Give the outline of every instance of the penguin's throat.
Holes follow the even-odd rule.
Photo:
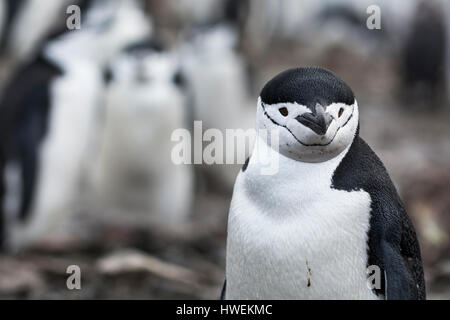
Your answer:
[[[283,177],[289,179],[299,173],[313,171],[317,172],[317,174],[332,174],[332,173],[342,160],[351,146],[349,146],[342,152],[336,156],[328,160],[320,162],[311,162],[301,161],[283,154],[279,152],[277,145],[273,145],[265,139],[258,137],[253,150],[249,164],[250,174],[266,176],[269,180],[271,176]]]

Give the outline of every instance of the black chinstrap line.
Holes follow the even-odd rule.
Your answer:
[[[298,139],[288,127],[280,124],[275,121],[267,112],[265,106],[265,105],[261,100],[261,105],[263,109],[265,115],[270,121],[276,125],[284,128],[293,136],[295,140],[301,144],[301,145],[309,147],[315,147],[320,146],[322,147],[330,145],[334,140],[341,128],[345,127],[352,118],[354,113],[354,110],[343,126],[339,127],[336,131],[333,137],[328,143],[324,144],[308,144],[304,143]]]

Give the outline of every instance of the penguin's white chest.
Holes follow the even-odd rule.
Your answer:
[[[331,184],[332,175],[345,153],[340,156],[324,163],[314,164],[300,163],[281,156],[277,175],[261,176],[258,164],[251,159],[248,168],[238,176],[230,209],[227,248],[227,268],[226,272],[227,284],[226,299],[377,299],[367,285],[367,237],[370,215],[370,197],[368,193],[361,191],[350,192],[332,189]]]

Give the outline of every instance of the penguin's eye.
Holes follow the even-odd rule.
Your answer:
[[[288,109],[285,107],[283,107],[279,109],[280,114],[284,116],[285,117],[287,117],[289,114]]]
[[[344,112],[344,108],[340,108],[339,112],[338,113],[338,117],[341,117],[342,116]]]

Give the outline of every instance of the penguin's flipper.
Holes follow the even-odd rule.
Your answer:
[[[226,279],[225,277],[221,291],[220,297],[219,299],[221,300],[225,300],[226,292]]]
[[[42,105],[35,106],[27,107],[27,112],[24,116],[19,127],[18,138],[18,155],[22,176],[21,204],[20,205],[19,217],[22,221],[26,220],[30,211],[35,192],[39,157],[39,150],[40,144],[44,137],[46,131],[47,121],[45,112],[43,112],[44,106]]]
[[[399,216],[401,220],[395,222],[401,224],[401,236],[391,237],[389,228],[380,244],[380,250],[381,256],[378,258],[383,266],[385,277],[385,284],[384,295],[386,300],[420,300],[425,299],[425,285],[423,277],[423,272],[418,241],[410,220],[403,208],[400,208]],[[397,230],[398,225],[394,226]]]
[[[419,244],[411,221],[389,177],[382,178],[383,184],[379,183],[373,185],[369,192],[371,197],[371,215],[369,235],[369,255],[368,264],[378,266],[381,270],[381,288],[376,288],[375,293],[384,295],[385,300],[421,300],[425,299],[425,285]]]
[[[384,265],[385,285],[384,294],[385,300],[415,300],[419,299],[419,293],[411,270],[408,268],[405,257],[402,256],[398,249],[391,244],[385,241],[381,244],[383,256],[382,258]]]

